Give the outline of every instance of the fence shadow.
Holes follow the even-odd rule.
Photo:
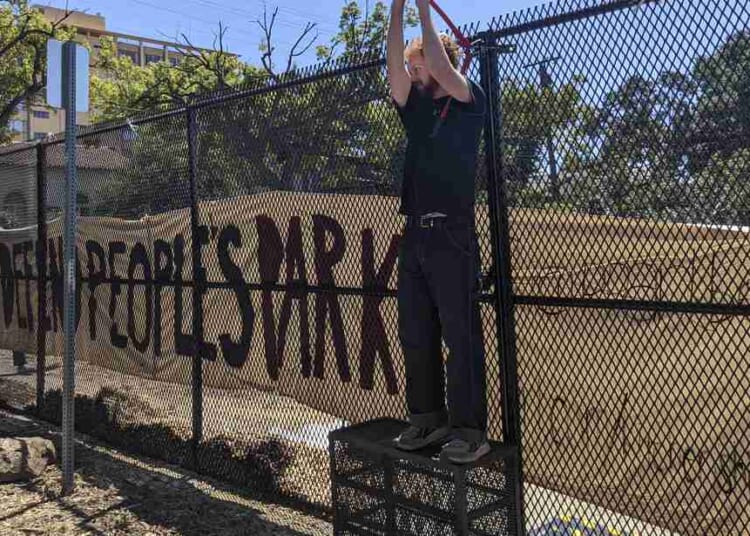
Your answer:
[[[148,524],[172,529],[181,534],[191,535],[228,534],[273,534],[293,536],[303,533],[285,526],[284,519],[298,518],[298,512],[271,507],[274,519],[279,520],[281,524],[268,520],[269,514],[247,503],[258,499],[258,494],[249,489],[237,489],[215,481],[210,482],[186,469],[166,465],[163,461],[143,463],[126,455],[84,441],[76,441],[75,453],[77,488],[93,487],[115,493],[117,499],[106,503],[68,500],[60,496],[58,486],[50,484],[50,474],[29,483],[23,488],[41,495],[40,500],[22,508],[6,513],[0,521],[10,521],[14,517],[24,515],[53,501],[73,516],[78,527],[93,534],[106,534],[94,521],[116,510],[120,516],[129,514]],[[59,449],[61,437],[58,431],[23,417],[4,419],[0,414],[0,420],[11,421],[0,430],[4,434],[33,434],[51,439]],[[101,404],[92,403],[88,408],[85,402],[77,405],[76,416],[84,417],[97,410],[103,416]],[[222,456],[232,458],[228,452],[213,444],[207,447],[219,461]],[[257,471],[272,470],[275,466],[257,463],[249,465]],[[122,437],[144,437],[146,430],[141,430]],[[91,425],[91,421],[80,420],[77,424],[79,429]],[[169,437],[167,431],[147,437]],[[59,469],[53,468],[52,479],[59,477]],[[253,482],[258,483],[263,481],[255,474]],[[135,445],[128,445],[129,450],[137,450]],[[175,445],[179,444],[179,440],[173,439]]]
[[[297,449],[294,445],[274,439],[244,440],[228,437],[217,437],[201,441],[194,450],[190,431],[153,421],[152,408],[133,395],[104,386],[95,397],[76,395],[75,406],[75,427],[77,431],[90,435],[129,452],[154,458],[223,481],[213,487],[251,499],[266,501],[288,506],[321,517],[327,517],[324,509],[297,494],[285,484],[284,477],[295,457]],[[59,389],[46,392],[41,412],[29,407],[25,409],[47,421],[59,424],[62,416],[61,391]]]

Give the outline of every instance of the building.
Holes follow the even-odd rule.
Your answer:
[[[76,41],[86,42],[91,45],[91,61],[93,65],[99,47],[100,38],[107,36],[113,39],[121,56],[127,56],[136,64],[142,66],[155,62],[166,61],[176,65],[185,52],[193,52],[210,51],[206,49],[184,46],[178,43],[115,32],[107,31],[105,18],[99,14],[90,14],[73,11],[66,20],[66,24],[77,29]],[[64,131],[64,112],[48,107],[44,101],[44,95],[39,95],[33,101],[24,103],[20,106],[10,125],[14,132],[13,141],[31,141],[45,138],[48,134]],[[49,21],[59,21],[65,14],[64,10],[46,6],[33,6],[42,11]],[[76,118],[79,125],[89,125],[89,113],[78,113]]]
[[[21,152],[14,158],[0,158],[0,229],[14,229],[30,227],[37,223],[37,182],[35,152]],[[91,205],[108,185],[112,178],[123,173],[127,169],[128,163],[127,157],[111,147],[90,147],[78,145],[76,155],[76,161],[78,184],[78,214],[84,216],[88,215]],[[45,204],[47,220],[62,216],[65,201],[66,169],[64,152],[61,146],[47,151],[45,165],[46,181]]]

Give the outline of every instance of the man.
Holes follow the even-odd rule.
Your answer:
[[[490,451],[486,436],[486,408],[483,340],[477,298],[480,271],[478,246],[474,225],[475,180],[480,136],[484,122],[486,99],[481,87],[465,78],[458,70],[458,47],[448,36],[438,34],[431,19],[429,0],[416,0],[421,22],[422,38],[413,41],[404,53],[403,20],[404,0],[393,0],[387,50],[388,76],[392,95],[408,137],[400,212],[407,216],[398,264],[399,334],[405,357],[407,401],[410,427],[396,439],[396,446],[405,450],[414,450],[453,439],[442,447],[442,455],[453,463],[470,463]],[[447,363],[447,411],[445,400],[445,376],[441,348],[441,337],[445,339],[449,352]],[[442,120],[441,113],[449,101],[448,115]]]

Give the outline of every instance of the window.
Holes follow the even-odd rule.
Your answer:
[[[33,138],[35,141],[42,140],[46,139],[47,135],[47,133],[43,132],[35,132],[33,136]]]
[[[19,120],[14,120],[10,121],[10,129],[15,132],[23,132],[25,129],[25,121]]]
[[[172,66],[176,66],[179,62],[179,58],[174,56],[169,58],[169,61]]]
[[[121,57],[127,57],[131,59],[131,60],[134,64],[138,64],[138,56],[136,52],[137,51],[123,49],[119,49],[118,54]]]
[[[46,110],[34,110],[33,113],[33,117],[36,118],[49,118],[50,116],[50,112]]]
[[[146,54],[145,56],[145,60],[146,64],[155,63],[162,61],[163,57],[161,55],[157,54]]]

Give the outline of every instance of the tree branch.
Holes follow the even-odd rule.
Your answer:
[[[229,86],[227,79],[228,70],[226,65],[227,55],[223,42],[227,29],[220,20],[218,34],[215,34],[213,44],[215,54],[213,59],[203,51],[195,52],[196,48],[190,40],[185,34],[181,34],[181,38],[188,48],[184,48],[181,44],[177,44],[175,47],[183,56],[192,58],[201,66],[214,74],[217,79],[217,87],[203,87],[204,90],[227,89]],[[194,74],[192,70],[179,66],[174,67],[189,76]],[[218,43],[218,50],[215,49]]]
[[[291,70],[294,58],[302,55],[312,46],[319,36],[317,31],[315,35],[305,47],[297,53],[296,50],[299,45],[306,36],[316,27],[316,23],[307,22],[303,31],[292,47],[289,54],[287,64],[286,72]]]
[[[263,22],[259,20],[253,21],[260,27],[264,34],[265,41],[264,45],[264,52],[261,58],[261,62],[265,70],[272,78],[275,82],[279,83],[279,77],[273,69],[273,53],[274,49],[272,45],[272,33],[279,7],[276,7],[272,15],[270,25],[268,22],[267,9],[264,3]]]
[[[45,51],[42,47],[35,47],[33,74],[31,82],[22,90],[16,95],[7,101],[0,112],[0,124],[7,124],[19,104],[27,100],[46,86],[46,74],[43,68],[43,55]]]
[[[59,20],[52,22],[50,30],[40,28],[28,29],[28,25],[30,21],[32,12],[28,9],[18,15],[22,18],[21,27],[17,35],[12,39],[3,45],[0,49],[0,58],[7,53],[13,48],[30,37],[36,35],[53,38],[56,31],[59,27],[73,12],[66,9],[63,16]]]
[[[273,45],[273,29],[278,13],[279,8],[275,7],[269,23],[267,10],[264,5],[263,21],[255,20],[254,22],[260,27],[263,32],[264,41],[262,44],[263,53],[261,57],[261,62],[265,70],[277,84],[280,80],[280,75],[274,70],[273,55],[275,48]],[[317,27],[317,23],[307,22],[300,35],[291,48],[286,63],[286,68],[284,72],[289,72],[293,66],[294,58],[301,56],[312,47],[319,36],[318,32],[301,48],[299,48],[311,32]]]

